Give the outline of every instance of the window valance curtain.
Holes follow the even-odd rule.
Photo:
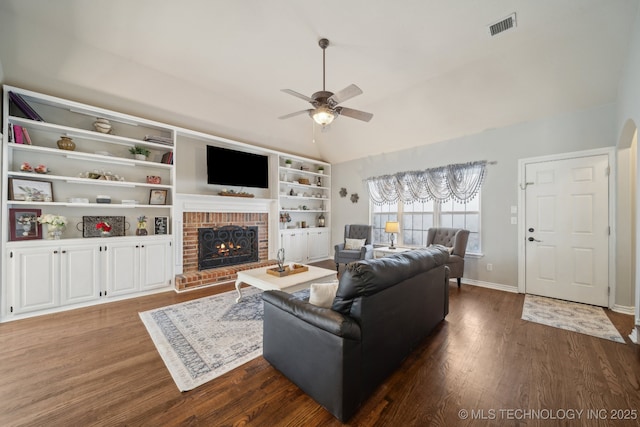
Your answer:
[[[378,205],[395,203],[399,200],[406,203],[434,200],[441,202],[445,202],[451,199],[461,202],[473,199],[480,189],[484,179],[487,161],[478,161],[460,164],[455,164],[419,171],[400,172],[393,175],[386,175],[367,179],[369,195],[372,202]]]

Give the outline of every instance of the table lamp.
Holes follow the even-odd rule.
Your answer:
[[[399,222],[395,221],[387,221],[385,225],[385,232],[390,233],[391,233],[390,238],[391,243],[389,247],[389,249],[395,249],[394,242],[394,233],[398,233],[399,231]]]

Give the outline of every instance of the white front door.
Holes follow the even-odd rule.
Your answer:
[[[608,306],[609,270],[609,162],[607,154],[525,164],[526,191],[525,200],[525,257],[526,261],[525,288],[527,293],[600,306]]]

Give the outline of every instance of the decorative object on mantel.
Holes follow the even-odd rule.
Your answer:
[[[249,193],[245,192],[236,192],[233,190],[223,190],[217,194],[221,196],[242,197],[251,198],[255,197],[254,194]]]
[[[359,199],[359,197],[357,193],[353,193],[352,195],[351,193],[350,199],[352,203],[357,203]]]
[[[455,164],[419,171],[411,171],[376,177],[368,178],[367,181],[370,199],[377,205],[396,203],[399,199],[406,203],[410,202],[435,200],[443,202],[453,199],[459,202],[464,202],[475,197],[480,189],[484,179],[487,161],[478,161],[461,164]]]
[[[83,233],[83,237],[101,237],[101,232],[102,228],[96,226],[100,223],[105,223],[110,227],[111,236],[124,236],[129,224],[125,222],[125,216],[83,216],[83,222],[76,225],[76,228]]]
[[[148,232],[146,228],[147,222],[147,217],[143,215],[138,217],[137,218],[137,222],[138,222],[135,235],[140,236],[144,236],[148,235]]]
[[[47,225],[47,233],[48,239],[59,240],[68,222],[67,218],[65,216],[50,214],[45,214],[37,218],[39,223]]]
[[[342,187],[339,193],[340,196],[344,198],[345,196],[346,198],[347,193],[347,189],[343,187]]]
[[[285,266],[283,271],[279,271],[279,267],[272,268],[265,270],[268,274],[279,277],[284,277],[289,275],[303,272],[308,271],[308,266],[300,264],[294,264],[291,266]]]
[[[61,136],[61,138],[57,141],[57,145],[59,149],[72,151],[75,150],[76,146],[75,142],[69,137],[65,136]]]
[[[141,146],[136,145],[136,146],[129,148],[129,152],[135,156],[133,157],[137,160],[146,160],[149,155],[150,155],[150,151],[146,148]]]

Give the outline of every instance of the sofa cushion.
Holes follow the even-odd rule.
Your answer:
[[[449,256],[448,251],[443,247],[431,247],[394,254],[384,258],[364,260],[348,264],[340,279],[337,293],[331,308],[341,314],[348,315],[355,298],[374,294],[427,270],[447,263]]]
[[[320,307],[329,308],[331,307],[335,297],[338,287],[338,281],[323,283],[312,283],[310,286],[310,292],[309,303]]]
[[[345,245],[344,249],[347,250],[358,250],[358,251],[365,245],[366,241],[366,239],[358,239],[346,238],[345,241]]]

